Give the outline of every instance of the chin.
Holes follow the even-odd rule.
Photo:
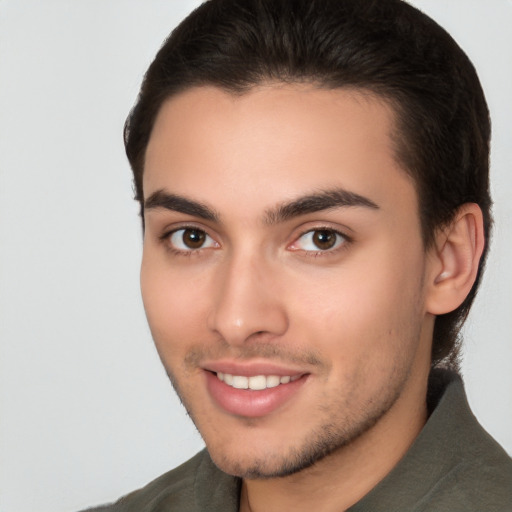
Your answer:
[[[259,452],[254,454],[254,449],[248,451],[246,443],[240,443],[237,450],[237,445],[230,442],[228,450],[214,442],[213,446],[205,440],[207,448],[214,463],[223,471],[228,474],[245,479],[266,479],[286,477],[298,473],[311,467],[320,461],[341,450],[373,427],[389,408],[387,407],[377,415],[366,419],[362,422],[349,428],[339,424],[324,424],[308,434],[306,439],[285,448],[281,442],[277,447],[275,442],[264,448],[260,442],[250,443],[254,447],[259,448]]]

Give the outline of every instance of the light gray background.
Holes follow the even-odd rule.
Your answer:
[[[134,100],[144,71],[168,31],[199,2],[192,0],[0,0],[0,508],[2,512],[64,512],[115,499],[190,457],[202,444],[174,395],[157,358],[143,314],[138,283],[141,237],[136,205],[132,200],[130,171],[124,157],[121,134],[124,119]],[[512,2],[506,0],[417,0],[412,3],[423,8],[452,33],[474,61],[486,90],[494,125],[492,176],[495,201],[496,233],[485,282],[466,332],[464,373],[471,405],[485,427],[512,453],[511,293],[512,289],[512,179],[511,108],[512,72]]]

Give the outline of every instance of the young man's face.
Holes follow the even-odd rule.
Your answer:
[[[425,307],[429,259],[422,242],[416,193],[412,181],[395,161],[391,136],[394,124],[389,106],[373,97],[345,90],[328,91],[306,86],[267,85],[237,97],[215,88],[193,88],[167,101],[159,113],[147,150],[143,185],[146,200],[144,250],[141,278],[144,304],[156,346],[175,387],[205,441],[214,461],[228,473],[252,478],[289,474],[354,440],[369,439],[376,430],[401,433],[400,428],[412,413],[424,409],[424,384],[428,371],[433,322]]]

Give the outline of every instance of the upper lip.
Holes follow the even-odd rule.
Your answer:
[[[201,365],[203,369],[209,371],[217,373],[219,372],[233,375],[249,377],[259,375],[293,376],[305,374],[309,372],[281,364],[268,361],[246,361],[246,362],[226,360],[219,360],[215,361],[208,361]]]

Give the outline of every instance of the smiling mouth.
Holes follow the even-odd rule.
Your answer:
[[[228,374],[228,373],[217,372],[216,375],[218,379],[227,385],[236,389],[262,390],[272,388],[298,380],[302,375],[287,376],[267,375],[245,376]]]

